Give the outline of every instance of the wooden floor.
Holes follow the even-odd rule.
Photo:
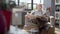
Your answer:
[[[26,31],[22,29],[17,28],[13,26],[12,27],[11,25],[10,30],[8,34],[32,34],[30,33],[29,33]],[[55,27],[55,32],[56,34],[60,34],[60,29],[56,28]]]
[[[60,34],[60,29],[59,28],[55,28],[55,32],[56,34]]]
[[[12,27],[11,25],[10,30],[8,34],[31,34],[22,29],[17,28],[13,26]]]

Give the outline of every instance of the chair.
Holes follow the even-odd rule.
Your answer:
[[[30,31],[33,27],[33,30],[39,30],[39,27],[37,25],[27,21],[29,21],[29,17],[27,20],[25,17],[25,24],[24,28],[26,31]],[[50,31],[54,33],[55,29],[54,27],[56,26],[54,26],[55,20],[56,19],[52,16],[50,16],[50,22],[49,22],[46,24],[50,26],[47,26],[51,28],[49,28],[47,33],[49,34],[50,29],[54,30],[52,31]],[[27,16],[27,15],[26,14],[26,16]],[[43,32],[42,31],[42,33],[43,33]]]

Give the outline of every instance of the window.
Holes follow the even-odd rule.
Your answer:
[[[27,9],[31,9],[31,0],[20,0],[20,5],[22,3],[26,4],[27,8]]]
[[[31,3],[31,0],[20,0],[20,2],[22,2]]]
[[[27,5],[27,9],[31,9],[31,3],[28,3]]]
[[[36,5],[39,4],[43,4],[43,0],[33,0],[33,9],[36,9]]]
[[[34,4],[33,2],[33,9],[34,11],[37,7],[37,4]]]
[[[33,0],[33,3],[37,3],[35,4],[41,3],[41,0]]]
[[[43,0],[32,0],[34,1],[30,0],[13,0],[15,1],[17,5],[22,5],[25,4],[27,7],[27,9],[36,9],[36,5],[40,3],[42,3]],[[22,3],[23,3],[23,4],[22,4]]]
[[[40,0],[33,0],[33,9],[35,10],[36,9],[36,5],[40,3]]]
[[[16,0],[15,0],[16,4],[17,5],[18,5],[18,1]]]

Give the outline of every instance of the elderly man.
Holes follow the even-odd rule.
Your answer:
[[[31,17],[35,18],[41,18],[41,16],[43,20],[46,19],[45,13],[42,9],[42,4],[38,4],[37,6],[37,10],[33,11],[30,12],[32,13],[28,13],[25,17],[28,22],[28,19],[32,18],[31,19],[33,18]],[[41,29],[43,29],[39,27],[39,30],[41,34]],[[39,23],[39,25],[40,25],[40,24]],[[43,26],[43,28],[44,28],[44,27]]]
[[[35,10],[31,11],[31,13],[26,15],[25,18],[28,19],[29,17],[29,16],[33,15],[31,16],[38,17],[45,17],[44,13],[45,15],[45,13],[42,9],[42,4],[38,4],[37,6],[37,10],[33,11]]]
[[[31,12],[32,15],[39,16],[43,16],[44,15],[44,11],[42,9],[42,4],[38,4],[37,6],[37,10]]]

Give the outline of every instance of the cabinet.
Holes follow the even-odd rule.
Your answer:
[[[25,13],[23,7],[22,9],[18,8],[13,8],[12,20],[12,25],[24,25],[25,20],[24,15],[25,17],[26,11]]]

